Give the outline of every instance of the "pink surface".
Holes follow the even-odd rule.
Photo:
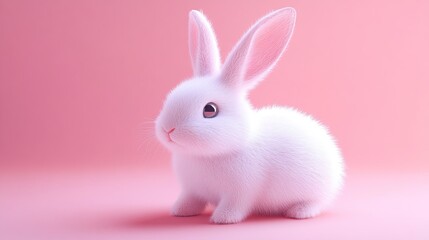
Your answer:
[[[429,197],[428,176],[425,172],[379,173],[370,172],[349,174],[345,190],[332,208],[317,218],[304,220],[295,220],[278,217],[252,217],[243,223],[232,225],[214,225],[209,223],[209,212],[198,217],[178,218],[169,216],[169,209],[179,191],[170,171],[155,169],[147,170],[121,167],[117,168],[90,169],[77,171],[64,170],[32,172],[24,171],[0,175],[0,202],[1,206],[0,223],[0,239],[7,239],[123,239],[247,239],[416,239],[428,239],[427,217]]]
[[[0,239],[55,239],[59,236],[72,239],[99,236],[115,239],[184,237],[202,239],[229,236],[259,239],[268,235],[274,238],[353,238],[428,239],[423,217],[428,213],[429,133],[429,27],[429,1],[284,1],[280,0],[219,2],[215,1],[53,1],[0,0]],[[330,128],[343,150],[349,174],[344,193],[332,210],[316,219],[301,221],[280,219],[254,218],[242,224],[230,226],[207,225],[207,216],[185,219],[169,218],[167,213],[179,190],[169,171],[168,153],[153,140],[147,129],[150,124],[140,124],[156,117],[167,92],[180,81],[192,74],[187,45],[187,20],[189,9],[201,9],[212,20],[224,58],[241,35],[254,21],[268,12],[286,6],[297,8],[297,26],[289,48],[272,73],[250,96],[256,106],[279,104],[294,106],[312,114]]]

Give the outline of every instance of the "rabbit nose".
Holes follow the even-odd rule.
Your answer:
[[[168,140],[168,141],[173,142],[173,141],[170,135],[175,129],[176,128],[173,128],[169,130],[168,131],[164,129],[162,129],[166,132]]]
[[[168,131],[164,128],[161,129],[165,131],[164,132],[168,134],[168,135],[172,133],[176,128],[172,128],[169,130]]]
[[[173,133],[172,132],[176,129],[174,128],[170,129],[168,132],[167,130],[167,134]]]

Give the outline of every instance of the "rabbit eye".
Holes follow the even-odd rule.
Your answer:
[[[204,108],[203,113],[204,118],[212,118],[216,117],[218,113],[218,109],[216,104],[211,102],[209,103],[207,103]]]

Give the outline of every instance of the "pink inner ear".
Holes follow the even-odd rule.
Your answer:
[[[278,60],[288,44],[293,28],[293,18],[288,14],[280,14],[273,17],[260,27],[253,35],[247,56],[247,60],[244,74],[244,81],[252,80],[253,78],[257,77],[272,68]]]
[[[196,70],[198,67],[197,60],[198,62],[198,55],[197,57],[198,51],[198,47],[199,43],[198,41],[199,35],[198,31],[199,32],[197,23],[193,20],[192,20],[190,21],[189,22],[189,47],[190,55],[192,63],[193,68],[195,72],[197,72]]]

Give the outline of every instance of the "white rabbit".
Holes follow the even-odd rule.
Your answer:
[[[200,214],[209,203],[215,207],[210,222],[223,224],[240,222],[251,214],[278,215],[293,218],[309,218],[317,215],[332,201],[342,187],[344,172],[342,155],[333,138],[325,127],[311,117],[296,110],[284,107],[269,107],[255,110],[247,98],[248,91],[264,78],[276,63],[286,48],[293,32],[297,12],[292,8],[283,8],[269,14],[257,21],[245,34],[226,59],[225,64],[221,66],[219,52],[215,35],[209,22],[201,12],[193,10],[189,15],[189,45],[194,77],[183,82],[170,92],[166,99],[162,110],[156,121],[156,135],[160,142],[172,152],[173,165],[183,190],[172,210],[174,216],[191,216]]]

